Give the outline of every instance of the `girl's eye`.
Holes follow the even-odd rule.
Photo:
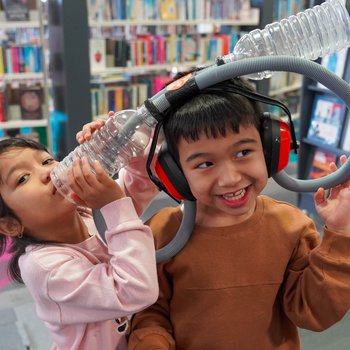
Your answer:
[[[29,175],[24,175],[22,176],[18,179],[17,184],[19,185],[23,183],[27,180]]]
[[[49,158],[45,160],[44,160],[42,164],[45,165],[50,164],[55,161],[54,160],[53,158]]]
[[[207,168],[209,167],[214,163],[210,162],[202,162],[204,163],[200,163],[197,167],[198,168]]]
[[[251,150],[247,149],[245,150],[241,150],[243,151],[238,152],[236,157],[239,158],[243,157],[251,153]]]

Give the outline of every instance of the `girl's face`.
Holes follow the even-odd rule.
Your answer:
[[[2,197],[5,202],[14,212],[25,228],[27,234],[33,237],[42,238],[41,235],[44,231],[49,232],[48,227],[56,227],[53,225],[60,225],[69,211],[76,207],[65,199],[57,192],[51,181],[50,173],[56,164],[56,162],[48,152],[27,148],[14,148],[0,155],[0,192]]]
[[[190,142],[181,139],[178,146],[180,163],[191,190],[197,201],[197,209],[196,222],[201,225],[210,226],[230,226],[241,222],[249,218],[254,212],[256,204],[256,198],[267,184],[268,176],[260,136],[255,126],[241,127],[239,134],[228,130],[226,137],[208,138],[203,133],[198,141]]]

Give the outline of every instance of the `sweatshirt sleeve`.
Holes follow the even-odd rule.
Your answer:
[[[173,337],[173,332],[169,314],[169,301],[171,298],[171,288],[170,281],[168,280],[164,271],[164,263],[160,263],[158,266],[158,275],[160,291],[157,302],[146,309],[134,315],[132,319],[129,336],[128,345],[128,350],[147,350],[151,349],[164,350],[175,350],[175,341]]]
[[[152,200],[159,192],[157,188],[150,179],[147,173],[146,166],[147,155],[137,158],[124,168],[120,170],[118,180],[117,180],[119,184],[127,195],[132,198],[135,207],[138,214],[140,216]]]
[[[93,264],[88,258],[72,249],[62,246],[57,246],[50,249],[40,249],[33,253],[37,258],[31,261],[35,266],[28,267],[28,261],[21,265],[28,270],[23,273],[30,276],[28,282],[30,290],[34,290],[34,297],[37,301],[38,316],[45,321],[64,324],[96,322],[130,315],[154,303],[158,296],[158,286],[156,268],[154,241],[149,227],[143,225],[137,215],[130,198],[124,198],[111,203],[101,209],[107,224],[106,236],[108,251],[111,256],[109,261]],[[44,274],[45,280],[41,279]]]
[[[321,331],[326,329],[341,319],[350,308],[350,237],[345,235],[335,233],[330,231],[325,228],[322,241],[319,245],[316,236],[315,231],[307,232],[301,238],[298,246],[295,250],[287,270],[283,290],[283,301],[285,311],[290,319],[299,327],[309,329],[315,331]]]

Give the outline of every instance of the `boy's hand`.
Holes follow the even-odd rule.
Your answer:
[[[84,125],[81,131],[77,132],[76,137],[77,142],[80,144],[91,139],[93,133],[104,125],[106,121],[105,119],[98,119],[98,120],[88,123]],[[114,115],[115,113],[111,110],[108,114],[108,118]]]
[[[117,183],[109,176],[107,174],[96,159],[93,164],[94,173],[86,157],[81,158],[83,159],[76,159],[73,163],[72,167],[68,170],[68,183],[74,192],[75,194],[71,197],[80,205],[92,208],[101,208],[107,204],[118,199],[125,197],[124,193]]]
[[[326,192],[323,188],[319,188],[315,194],[314,198],[315,200],[315,208],[329,230],[350,235],[350,179],[348,181],[331,189],[328,197],[326,199]],[[337,168],[336,164],[332,162],[330,165],[331,172],[335,172]],[[342,166],[348,157],[342,155],[340,159]]]

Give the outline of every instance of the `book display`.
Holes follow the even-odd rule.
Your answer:
[[[0,19],[0,36],[1,40],[0,55],[0,74],[1,78],[0,95],[0,137],[22,135],[37,138],[51,149],[48,120],[49,115],[48,104],[48,93],[47,70],[45,63],[43,46],[45,41],[42,7],[42,2],[35,0],[22,1],[10,0],[2,0],[0,10]],[[24,14],[24,7],[26,11],[24,16],[9,15],[10,9],[17,13],[22,9]]]
[[[311,140],[315,140],[330,146],[337,147],[339,142],[343,124],[345,111],[345,105],[343,101],[337,98],[330,96],[318,95],[315,96],[309,129],[308,130],[307,138]]]

